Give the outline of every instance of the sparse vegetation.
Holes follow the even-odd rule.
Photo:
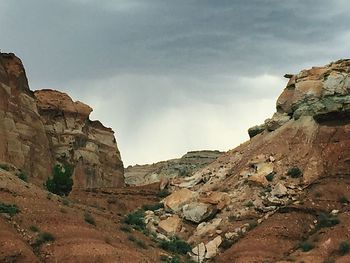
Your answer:
[[[148,247],[144,241],[138,239],[132,235],[129,235],[128,238],[128,240],[134,243],[138,246],[143,249],[148,249]]]
[[[40,231],[39,228],[33,225],[32,225],[29,227],[30,231],[35,232],[39,232]]]
[[[48,242],[53,241],[55,240],[54,236],[50,233],[46,232],[43,232],[39,234],[37,238],[33,244],[33,247],[37,248],[41,246],[43,244]]]
[[[28,182],[28,177],[24,171],[22,170],[21,170],[16,174],[18,178],[25,182]]]
[[[307,252],[313,249],[314,248],[314,244],[308,241],[304,241],[306,242],[303,242],[299,244],[299,248],[304,252]]]
[[[229,248],[233,245],[234,241],[226,238],[225,237],[220,245],[221,248],[225,250],[229,249]]]
[[[254,205],[252,201],[249,201],[243,205],[247,206],[245,207],[253,207]]]
[[[11,217],[20,212],[19,207],[18,209],[17,205],[13,204],[0,203],[0,213],[4,213],[10,215],[8,216],[12,216]]]
[[[291,177],[292,178],[300,178],[302,175],[302,171],[297,167],[293,167],[291,168],[287,171],[287,175]]]
[[[61,196],[66,196],[70,193],[71,189],[72,191],[73,181],[71,177],[72,173],[72,168],[68,165],[63,166],[59,165],[55,165],[53,169],[53,173],[51,178],[50,176],[45,183],[45,186],[47,190],[55,194],[57,194]]]
[[[95,226],[96,224],[96,222],[94,218],[89,212],[85,212],[84,217],[85,222],[89,223],[90,224]]]
[[[149,210],[154,211],[165,207],[164,206],[162,203],[156,203],[154,204],[147,204],[142,206],[142,209],[146,211],[147,210]]]
[[[161,198],[165,198],[166,197],[170,194],[168,190],[166,189],[162,189],[164,190],[160,190],[157,194],[157,197]]]
[[[163,241],[165,240],[160,241],[160,247],[165,250],[173,253],[186,255],[185,254],[190,251],[191,251],[191,246],[186,242],[182,240],[175,236],[168,241]]]
[[[11,170],[10,169],[10,167],[6,164],[0,164],[0,169],[7,171]]]
[[[339,224],[340,220],[334,215],[330,214],[321,213],[318,218],[317,221],[316,229],[318,229],[335,226],[335,225]]]
[[[230,215],[229,214],[228,219],[230,222],[235,222],[237,220],[237,216],[233,215]]]
[[[126,232],[131,232],[132,230],[132,228],[126,225],[122,225],[120,228],[121,231]]]
[[[349,202],[349,200],[344,196],[343,196],[339,198],[338,201],[343,204],[348,204]]]
[[[343,256],[349,253],[350,249],[350,244],[348,242],[344,241],[342,241],[339,246],[339,255]]]
[[[257,227],[258,223],[257,220],[252,220],[248,222],[249,226],[248,225],[248,230],[250,230],[256,227]]]
[[[68,198],[63,198],[62,200],[62,204],[66,206],[69,206],[70,202]]]
[[[272,182],[274,177],[274,173],[271,173],[267,175],[264,177],[268,180],[266,181]]]
[[[145,229],[144,215],[144,211],[142,210],[138,210],[134,212],[127,215],[124,219],[124,223],[128,224],[129,225],[138,230],[142,230]]]

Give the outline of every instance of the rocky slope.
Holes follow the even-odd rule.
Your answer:
[[[130,166],[125,169],[125,173],[124,175],[126,185],[145,185],[157,182],[180,177],[186,177],[201,169],[209,164],[218,158],[218,157],[224,153],[217,151],[193,151],[187,153],[179,159],[174,159],[160,162],[148,165],[140,165]]]
[[[224,154],[212,163],[190,176],[173,182],[170,189],[174,192],[163,200],[165,208],[148,214],[146,221],[150,230],[171,236],[175,234],[180,236],[192,244],[192,257],[198,262],[214,260],[218,262],[314,262],[350,262],[350,255],[342,252],[341,246],[349,246],[350,242],[349,228],[350,168],[350,60],[341,60],[325,66],[302,71],[295,75],[287,75],[290,79],[285,89],[277,101],[277,112],[263,124],[249,129],[251,140]]]
[[[13,165],[29,175],[31,181],[40,184],[50,175],[54,164],[59,163],[71,164],[74,168],[74,187],[90,188],[123,186],[123,165],[112,130],[103,126],[99,121],[90,121],[89,116],[92,109],[88,106],[80,102],[75,102],[66,94],[57,91],[47,90],[32,92],[29,88],[24,68],[21,61],[13,54],[0,53],[0,163]]]

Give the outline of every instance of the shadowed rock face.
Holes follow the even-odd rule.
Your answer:
[[[54,164],[58,162],[71,164],[74,168],[74,188],[90,188],[123,186],[123,165],[113,132],[110,128],[106,128],[98,121],[92,121],[88,118],[92,110],[89,106],[79,102],[75,102],[66,94],[55,90],[30,91],[22,62],[13,54],[0,54],[0,162],[9,163],[26,171],[35,182],[40,183],[48,177]]]

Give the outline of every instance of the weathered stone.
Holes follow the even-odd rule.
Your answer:
[[[278,197],[282,197],[286,195],[287,195],[287,189],[283,184],[279,182],[279,183],[276,184],[273,188],[271,192],[271,195],[274,196]]]
[[[266,128],[265,124],[261,124],[263,125],[257,125],[250,128],[248,130],[249,137],[252,138],[257,135],[263,132]]]
[[[206,249],[206,253],[205,258],[209,259],[215,257],[217,254],[219,250],[219,247],[222,242],[222,240],[221,236],[217,236],[217,237],[210,241],[205,245]]]
[[[205,258],[206,250],[206,248],[203,242],[202,242],[192,249],[192,253],[195,255],[193,256],[192,257],[195,262],[203,262]]]
[[[161,220],[158,224],[158,227],[168,235],[173,235],[178,232],[181,228],[181,221],[178,215],[174,215],[162,221]]]
[[[213,192],[205,193],[205,195],[200,197],[199,200],[201,202],[210,204],[215,205],[220,210],[224,208],[229,204],[231,200],[228,194],[223,192],[215,192],[217,191]]]
[[[197,223],[199,223],[205,220],[214,214],[216,210],[213,205],[196,202],[183,206],[182,210],[182,214],[184,218],[190,221]]]
[[[197,196],[198,194],[194,192],[184,188],[174,192],[163,200],[164,206],[167,209],[176,212],[180,211],[185,204],[189,203],[194,200]]]

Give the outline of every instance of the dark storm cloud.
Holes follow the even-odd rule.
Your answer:
[[[344,0],[327,1],[323,0],[295,0],[291,1],[273,0],[116,0],[95,1],[90,0],[2,0],[0,4],[0,22],[1,50],[15,52],[25,63],[33,88],[51,87],[67,91],[76,98],[87,101],[95,107],[95,116],[102,119],[120,133],[119,139],[128,161],[145,160],[137,155],[140,148],[148,148],[141,139],[158,130],[163,132],[164,142],[169,141],[170,135],[174,142],[169,146],[177,149],[176,153],[187,149],[179,145],[178,140],[187,141],[190,135],[186,135],[188,126],[197,131],[211,129],[210,123],[217,123],[218,133],[226,128],[222,125],[230,119],[238,119],[244,125],[253,124],[252,110],[241,106],[249,103],[265,105],[262,100],[273,102],[283,86],[282,74],[289,72],[293,73],[303,68],[326,63],[332,60],[347,57],[350,45],[349,20],[350,4]],[[243,117],[226,115],[226,119],[213,115],[211,120],[201,119],[203,114],[210,115],[214,112],[221,114],[221,107],[236,115],[238,110],[229,108],[234,104],[246,113]],[[193,147],[204,147],[216,145],[201,143],[209,138],[203,138],[197,143],[186,143]],[[177,119],[182,130],[168,123],[169,118]],[[152,142],[160,147],[164,144],[157,134]],[[227,137],[220,136],[227,141],[226,149],[233,144],[227,138],[233,135],[227,132]],[[204,122],[208,123],[204,128],[199,125]],[[228,125],[226,129],[235,129]],[[213,131],[211,136],[217,137]]]

